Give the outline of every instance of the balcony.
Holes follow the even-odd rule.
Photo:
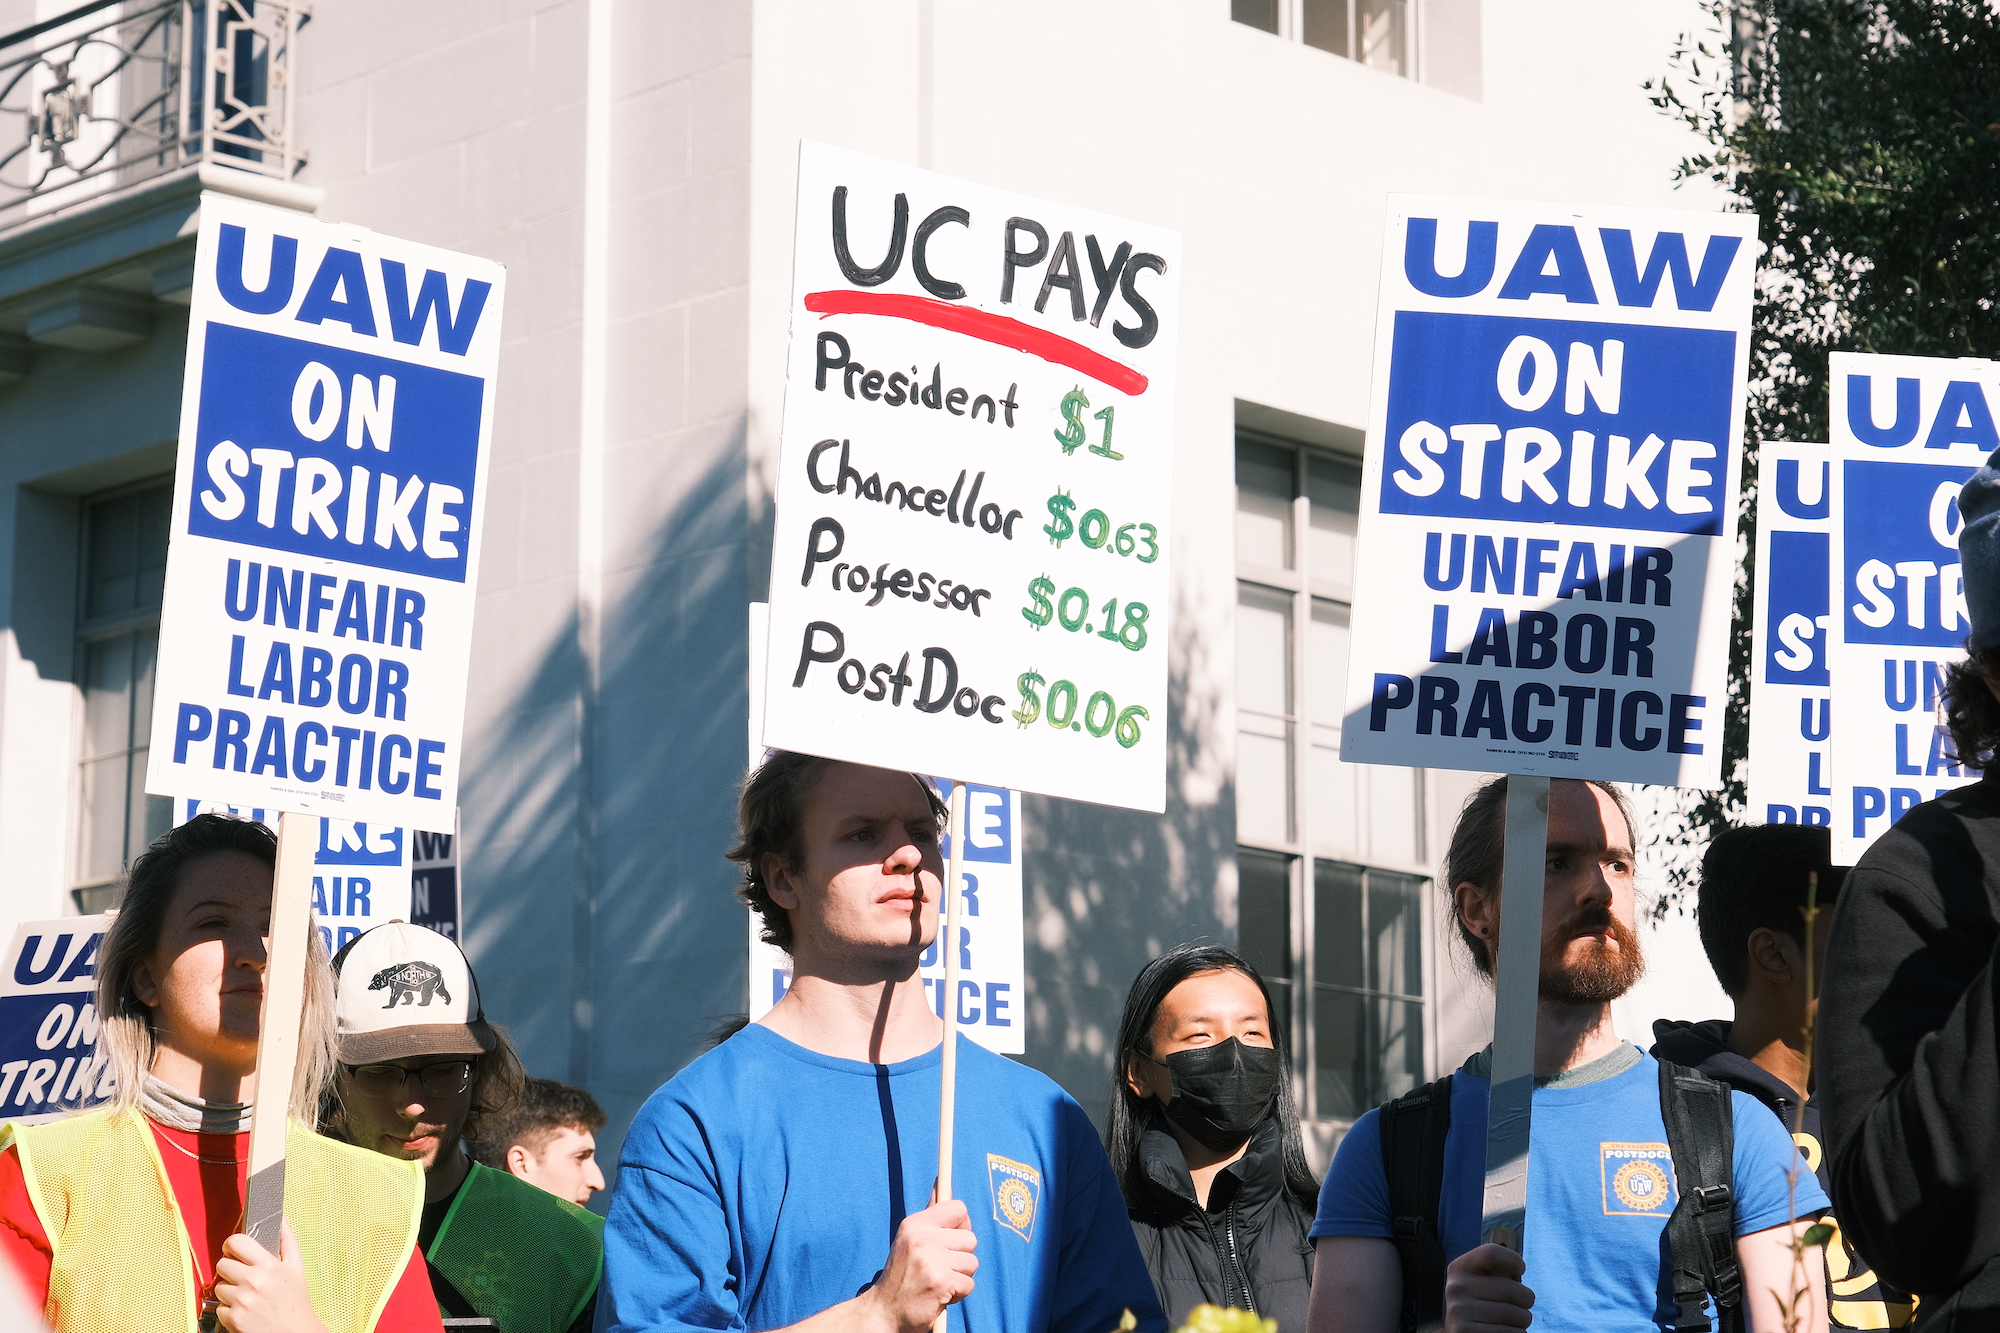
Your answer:
[[[320,194],[293,181],[306,159],[297,142],[293,110],[297,37],[309,14],[304,0],[97,0],[0,38],[0,392],[73,354],[96,355],[146,344],[170,307],[186,305],[191,284],[196,220],[204,192],[216,191],[311,212]]]
[[[0,39],[0,232],[192,166],[208,162],[288,183],[304,162],[292,136],[292,65],[305,5],[282,0],[98,0]]]

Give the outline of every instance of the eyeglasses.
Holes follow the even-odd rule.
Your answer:
[[[456,1095],[465,1091],[469,1086],[477,1061],[461,1059],[434,1063],[414,1068],[391,1064],[371,1064],[345,1067],[359,1089],[371,1095],[383,1096],[399,1094],[410,1076],[414,1075],[425,1093],[440,1097]]]

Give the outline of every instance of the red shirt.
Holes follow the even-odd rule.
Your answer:
[[[148,1119],[194,1254],[196,1290],[207,1291],[225,1240],[239,1230],[248,1171],[249,1134],[205,1135],[166,1128]],[[0,1250],[39,1309],[46,1306],[53,1250],[31,1200],[15,1147],[0,1153]],[[375,1327],[378,1333],[442,1333],[442,1324],[421,1252],[415,1248]]]

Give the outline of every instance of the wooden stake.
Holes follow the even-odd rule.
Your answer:
[[[953,1197],[952,1168],[955,1107],[956,1033],[956,997],[960,955],[958,945],[964,831],[966,824],[966,784],[955,780],[948,804],[948,824],[950,847],[944,891],[944,912],[938,938],[944,961],[942,1016],[945,1030],[941,1067],[941,1088],[938,1144],[937,1199],[941,1202]],[[934,1333],[946,1333],[949,1306],[934,1320]]]
[[[252,1122],[244,1231],[275,1255],[279,1253],[283,1213],[286,1140],[290,1098],[298,1057],[311,928],[311,882],[317,842],[317,817],[287,812],[281,816],[269,931],[258,1049],[256,1110]]]
[[[1496,965],[1496,998],[1487,1137],[1486,1173],[1480,1234],[1485,1240],[1522,1253],[1528,1171],[1549,800],[1549,778],[1512,775],[1508,778],[1499,950]]]

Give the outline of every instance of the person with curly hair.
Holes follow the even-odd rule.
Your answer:
[[[1925,1327],[2000,1327],[2000,1137],[1992,1133],[1991,1114],[2000,1097],[2000,789],[1993,767],[2000,748],[2000,450],[1960,492],[1960,564],[1971,625],[1966,659],[1948,669],[1942,720],[1959,762],[1983,776],[1912,808],[1864,852],[1843,885],[1829,943],[1818,1021],[1816,1087],[1839,1220],[1884,1280],[1920,1295]]]

